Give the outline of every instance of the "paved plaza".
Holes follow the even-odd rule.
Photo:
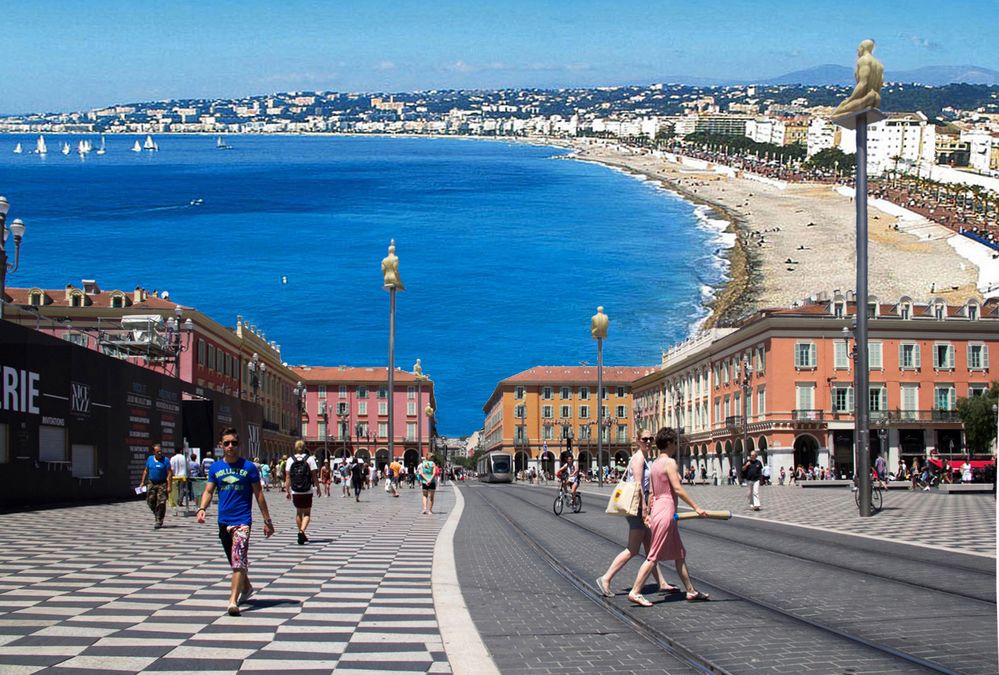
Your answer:
[[[379,489],[363,492],[361,504],[334,494],[316,501],[310,544],[296,545],[292,505],[277,491],[266,492],[278,533],[268,540],[255,531],[250,548],[250,574],[257,591],[237,618],[225,615],[230,574],[212,523],[199,526],[193,517],[168,516],[166,527],[157,531],[144,501],[0,514],[0,673],[163,672],[393,672],[518,673],[697,672],[707,667],[730,673],[923,672],[938,665],[951,672],[995,673],[995,504],[991,496],[890,492],[880,515],[860,520],[849,489],[764,488],[762,512],[748,511],[742,487],[693,486],[690,493],[707,508],[732,508],[734,521],[684,521],[681,529],[696,586],[712,594],[712,603],[692,604],[648,590],[653,609],[631,607],[624,596],[640,561],[633,559],[613,582],[614,598],[596,596],[592,583],[624,544],[626,524],[602,513],[609,487],[583,486],[583,513],[552,514],[553,486],[466,484],[438,489],[437,515],[421,515],[418,490],[405,488],[395,500]],[[667,580],[678,582],[671,565],[664,565]],[[941,630],[961,640],[940,640]]]

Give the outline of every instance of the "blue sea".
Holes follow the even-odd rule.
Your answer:
[[[710,213],[649,182],[591,163],[554,159],[566,150],[500,141],[416,138],[283,136],[229,136],[230,150],[217,150],[215,136],[158,136],[159,152],[130,152],[135,136],[108,135],[105,156],[58,153],[63,140],[75,149],[80,136],[46,135],[49,152],[44,158],[33,154],[35,135],[0,135],[0,191],[11,203],[9,218],[21,217],[27,225],[20,270],[8,278],[8,285],[58,288],[95,278],[103,289],[155,288],[229,326],[239,314],[281,345],[283,359],[294,365],[386,365],[389,296],[381,287],[380,262],[394,237],[406,291],[398,295],[396,365],[410,370],[417,357],[437,385],[439,429],[446,434],[467,434],[482,426],[482,407],[499,380],[535,365],[596,363],[596,346],[589,333],[589,318],[601,304],[612,320],[604,358],[607,365],[658,365],[662,348],[685,336],[706,313],[702,305],[725,279],[725,264],[718,252],[726,243]],[[18,141],[26,153],[12,153]]]

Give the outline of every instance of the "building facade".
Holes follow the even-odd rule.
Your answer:
[[[292,368],[296,376],[303,384],[305,391],[301,405],[301,435],[320,459],[359,457],[368,462],[373,460],[379,468],[395,459],[411,467],[431,453],[435,429],[436,403],[433,380],[397,369],[394,375],[394,393],[389,397],[386,367],[323,367],[301,366]],[[393,431],[394,458],[389,454],[388,405],[393,405]]]
[[[854,406],[868,404],[871,419],[870,444],[872,458],[884,452],[892,470],[898,463],[931,456],[962,456],[965,450],[962,426],[956,412],[956,398],[982,394],[996,378],[989,366],[999,355],[999,300],[950,305],[940,298],[922,304],[905,297],[887,303],[872,297],[869,303],[870,390],[859,397],[853,390],[854,367],[850,328],[857,303],[851,294],[818,295],[792,308],[763,310],[732,328],[715,329],[666,352],[661,368],[634,381],[635,421],[649,427],[678,426],[685,430],[679,458],[683,466],[696,466],[722,478],[756,448],[775,474],[796,465],[832,467],[841,475],[852,476],[854,463]]]
[[[562,450],[571,449],[582,468],[597,470],[597,368],[593,366],[537,366],[500,381],[483,408],[486,417],[481,446],[484,450],[508,452],[513,456],[517,471],[539,465],[551,474],[556,467],[556,460]],[[648,372],[651,368],[607,366],[603,368],[603,393],[602,398],[604,426],[602,430],[603,466],[626,463],[629,456],[634,428],[632,424],[632,381]]]

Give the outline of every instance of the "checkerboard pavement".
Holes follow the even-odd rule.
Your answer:
[[[807,526],[850,534],[858,534],[901,543],[996,557],[996,502],[991,494],[955,494],[902,490],[885,491],[883,509],[871,517],[863,518],[859,516],[853,492],[847,487],[807,488],[774,485],[761,487],[761,512],[749,510],[748,487],[695,485],[685,487],[699,505],[707,510],[730,510],[735,516]],[[582,489],[591,493],[601,492],[594,484],[585,484]],[[601,493],[609,495],[612,488],[605,486]]]
[[[266,540],[257,528],[250,543],[250,577],[257,591],[237,618],[226,615],[230,574],[211,515],[207,525],[198,525],[193,517],[167,516],[165,528],[153,531],[153,517],[143,501],[68,508],[0,515],[0,674],[78,672],[89,670],[140,672],[332,672],[345,673],[378,670],[427,673],[451,672],[438,629],[430,585],[435,540],[455,500],[450,488],[438,489],[436,515],[421,515],[418,490],[403,488],[401,497],[395,500],[379,489],[363,492],[361,504],[336,494],[316,500],[308,545],[296,545],[293,507],[280,491],[265,492],[278,533]]]

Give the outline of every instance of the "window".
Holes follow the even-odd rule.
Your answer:
[[[883,370],[883,357],[882,342],[878,341],[870,341],[868,344],[868,360],[869,370]]]
[[[731,381],[736,382],[737,380],[737,363],[738,359],[734,357],[729,362],[730,373],[730,377]]]
[[[716,388],[720,385],[720,377],[719,368],[717,364],[712,366],[712,380]]]
[[[417,424],[414,422],[407,422],[406,427],[406,441],[415,441],[417,438]]]
[[[723,384],[729,384],[729,371],[727,366],[724,362],[721,365],[721,376]]]
[[[899,346],[899,368],[904,370],[908,369],[912,370],[919,369],[921,365],[921,358],[919,345],[916,343],[901,343]]]
[[[609,416],[609,410],[607,406],[601,406],[601,413],[604,419],[607,419]]]
[[[319,421],[317,425],[317,438],[323,439],[327,437],[327,425],[326,421]]]
[[[757,416],[762,419],[766,414],[766,395],[765,386],[759,386],[757,394]]]
[[[626,406],[622,405],[618,405],[615,410],[617,418],[626,418]]]
[[[307,437],[308,433],[308,423],[306,422],[302,422],[301,425],[301,430],[300,434],[302,438],[303,438]]]
[[[617,397],[622,398],[626,395],[625,391],[625,387],[619,387],[621,386],[617,387],[616,393]]]
[[[978,384],[972,383],[974,384],[969,384],[968,395],[969,398],[976,396],[981,396],[986,394],[989,390],[989,384]],[[2,443],[2,431],[0,431],[0,443]],[[1,458],[0,462],[2,462]]]
[[[553,387],[547,386],[542,388],[542,399],[547,400],[551,400],[553,397]]]
[[[765,372],[766,364],[766,356],[764,347],[761,346],[756,348],[756,369],[758,374],[761,374]]]
[[[358,404],[358,414],[363,416],[368,414],[367,403],[366,401],[360,401]]]
[[[8,425],[4,423],[0,423],[0,464],[10,463],[10,455]]]
[[[834,348],[834,368],[838,370],[849,370],[849,364],[848,345],[845,340],[835,340],[833,344]]]
[[[887,412],[887,389],[882,385],[872,385],[869,389],[869,411],[873,413],[883,413]]]
[[[198,341],[197,351],[198,355],[198,366],[205,366],[205,360],[206,346],[205,341],[199,338]]]
[[[388,438],[388,424],[385,422],[379,422],[377,427],[378,431],[378,438]]]
[[[937,320],[944,320],[945,316],[945,305],[942,303],[935,303],[933,310],[934,318]]]
[[[591,426],[586,424],[582,424],[579,428],[579,433],[578,437],[582,440],[588,440],[592,438],[591,431]]]
[[[715,422],[719,421],[721,417],[721,401],[719,398],[715,398],[714,403],[714,418]]]
[[[347,385],[341,384],[338,388],[338,392],[339,398],[346,398],[347,396]]]
[[[92,445],[72,444],[71,449],[72,476],[78,478],[97,478],[96,467],[96,448]]]
[[[567,405],[562,405],[560,408],[560,418],[567,418],[571,416],[571,406]]]
[[[724,401],[724,416],[727,417],[731,416],[731,401],[730,396],[725,396]]]
[[[356,390],[357,398],[362,399],[366,399],[368,396],[368,387],[361,385],[363,386],[358,386]]]
[[[944,385],[935,387],[934,396],[934,410],[953,410],[955,406],[955,390],[953,386]]]
[[[62,336],[65,340],[73,344],[86,348],[88,344],[87,335],[82,333],[68,332]]]
[[[416,398],[417,390],[416,386],[407,386],[407,400]]]
[[[359,437],[367,437],[369,433],[369,426],[368,422],[360,422],[359,425],[359,434],[358,432]]]
[[[207,367],[213,371],[215,367],[215,349],[214,345],[210,344],[208,345],[207,360]]]
[[[988,359],[988,353],[987,346],[983,344],[968,344],[967,349],[968,370],[987,370],[989,366]]]
[[[579,409],[579,416],[581,419],[585,419],[589,418],[590,414],[590,407],[587,405],[582,405]]]
[[[977,320],[978,316],[978,306],[974,304],[969,304],[967,307],[967,317],[971,320]]]
[[[814,410],[814,403],[815,383],[800,383],[796,385],[796,408],[799,410]]]
[[[416,402],[412,401],[407,401],[407,416],[414,416],[417,414],[416,409]]]
[[[899,313],[900,319],[906,320],[910,319],[911,315],[911,304],[907,303],[900,304]]]
[[[327,395],[327,388],[325,384],[321,384],[317,386],[318,392],[318,399],[326,399]]]
[[[868,314],[868,318],[873,319],[878,316],[878,304],[875,302],[869,302],[867,308]]]
[[[802,342],[795,345],[795,367],[798,369],[812,369],[816,367],[816,345],[812,342]]]
[[[41,306],[43,303],[43,297],[42,293],[36,291],[31,293],[29,297],[29,304],[33,306]]]
[[[383,387],[379,386],[376,393],[376,398],[381,399],[388,399],[388,392],[387,387]]]
[[[124,297],[119,295],[118,295],[112,297],[111,304],[111,308],[124,308],[125,304]]]
[[[84,300],[81,294],[77,293],[72,296],[70,304],[73,307],[84,307]]]
[[[542,438],[545,440],[553,440],[553,426],[544,426],[542,429]]]
[[[833,313],[835,318],[844,318],[845,310],[845,302],[835,302],[833,306]]]
[[[954,369],[954,361],[955,351],[953,345],[949,343],[938,343],[933,345],[933,367],[936,369]]]
[[[542,408],[542,418],[549,419],[553,418],[553,405],[543,405]]]
[[[560,392],[560,398],[564,400],[571,399],[571,388],[567,387],[561,387]]]
[[[617,425],[616,442],[619,443],[624,443],[628,442],[628,425]]]
[[[901,384],[901,409],[900,414],[903,419],[915,419],[919,406],[919,386],[916,384]]]
[[[526,442],[526,427],[521,425],[517,425],[515,432],[515,442],[522,443]]]
[[[378,404],[378,415],[388,415],[388,406],[386,401],[378,401],[377,406]]]
[[[67,460],[66,453],[66,431],[64,427],[42,425],[39,429],[39,460],[43,462],[63,462]]]
[[[579,398],[582,400],[589,400],[589,387],[580,387],[579,392]]]
[[[609,388],[605,387],[601,389],[601,400],[606,400],[608,397],[608,389]]]
[[[514,416],[519,419],[526,419],[526,405],[516,405],[514,411]]]
[[[346,415],[348,412],[348,404],[345,402],[338,402],[336,408],[338,415]]]
[[[605,443],[609,443],[609,431],[610,431],[609,427],[605,427],[600,430],[600,435],[601,441]]]
[[[519,386],[515,388],[515,400],[523,400],[525,396],[525,390],[523,386]]]

